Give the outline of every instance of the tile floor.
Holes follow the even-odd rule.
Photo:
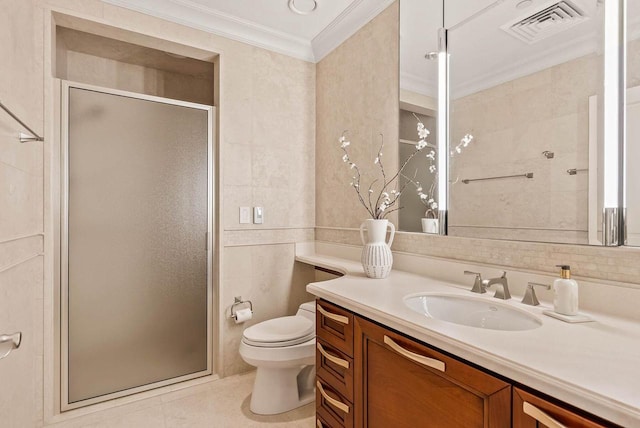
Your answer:
[[[202,427],[213,428],[250,428],[257,427],[280,428],[314,428],[315,403],[310,404],[287,413],[273,416],[260,416],[252,414],[249,409],[250,395],[255,375],[255,371],[250,373],[231,377],[159,396],[84,416],[49,426],[56,428],[167,428],[181,427],[196,428]]]

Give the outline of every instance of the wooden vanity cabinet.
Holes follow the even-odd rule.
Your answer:
[[[316,428],[400,428],[404,427],[439,428],[505,428],[509,427],[522,428],[599,428],[616,426],[570,409],[561,403],[552,402],[450,356],[323,300],[317,300],[316,385]]]
[[[511,385],[499,379],[419,343],[364,319],[355,316],[355,341],[354,352],[356,396],[355,409],[355,426],[376,428],[427,427],[479,427],[505,428],[511,426]]]
[[[609,424],[604,425],[570,410],[563,406],[558,405],[522,389],[515,387],[513,389],[513,428],[558,428],[562,427],[581,428],[594,428],[615,427],[615,425]]]

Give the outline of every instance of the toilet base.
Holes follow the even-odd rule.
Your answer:
[[[290,368],[280,368],[258,367],[254,384],[250,405],[251,412],[262,415],[271,415],[286,412],[314,401],[315,395],[314,381],[315,377],[315,366],[309,365]]]

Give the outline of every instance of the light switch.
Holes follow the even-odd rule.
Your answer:
[[[250,224],[251,222],[251,214],[250,207],[240,207],[239,218],[239,223],[242,224]]]
[[[254,224],[262,224],[264,219],[264,211],[263,207],[254,207]]]

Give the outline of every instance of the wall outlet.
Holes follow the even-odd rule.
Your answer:
[[[254,207],[254,219],[253,217],[254,224],[262,224],[264,221],[264,211],[263,207]]]
[[[250,207],[240,207],[239,210],[239,223],[242,224],[250,224],[251,222],[251,212]]]

